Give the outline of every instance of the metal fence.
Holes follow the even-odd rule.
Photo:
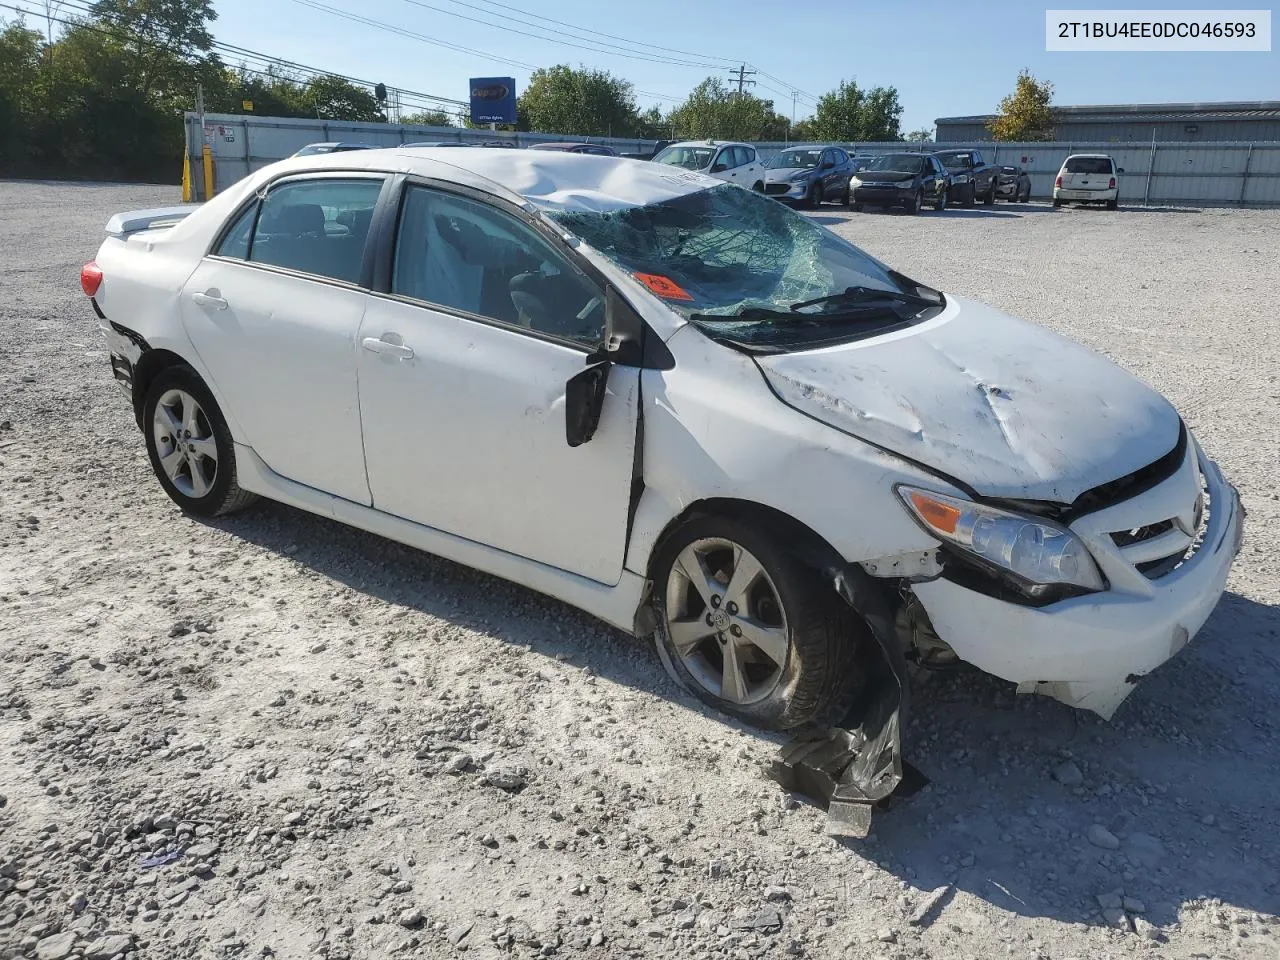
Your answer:
[[[1121,202],[1162,205],[1219,204],[1254,206],[1280,205],[1280,143],[1230,143],[1226,142],[1125,144],[1101,141],[1075,142],[1003,143],[973,141],[965,143],[904,144],[900,142],[841,144],[858,155],[875,155],[902,150],[979,148],[990,163],[1022,165],[1031,176],[1033,196],[1048,197],[1064,159],[1073,153],[1103,153],[1112,156],[1124,173],[1119,177]],[[607,144],[622,153],[647,153],[656,145],[654,140],[530,133],[498,133],[482,130],[233,115],[205,115],[203,133],[199,115],[188,113],[185,120],[187,149],[196,199],[203,199],[200,150],[205,142],[211,146],[215,192],[268,164],[289,156],[308,143],[343,140],[392,146],[423,139],[474,142],[503,139],[522,147],[539,142],[570,140]],[[782,142],[755,144],[766,161],[788,145]]]

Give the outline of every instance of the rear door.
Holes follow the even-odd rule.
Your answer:
[[[196,269],[180,293],[180,311],[187,334],[244,433],[243,439],[273,471],[291,480],[363,504],[371,502],[365,472],[356,375],[355,340],[365,308],[366,242],[373,211],[386,182],[383,174],[329,173],[275,181],[262,198],[250,201]]]
[[[390,277],[371,298],[359,334],[360,411],[373,505],[379,510],[612,586],[621,576],[635,455],[639,389],[639,369],[615,365],[610,369],[599,429],[590,441],[574,448],[566,444],[566,384],[604,343],[605,289],[573,262],[567,252],[510,208],[478,195],[425,184],[409,184],[401,203]]]
[[[1107,157],[1085,157],[1069,157],[1065,165],[1064,185],[1066,189],[1082,191],[1102,191],[1110,189],[1110,182],[1115,173],[1112,160]]]

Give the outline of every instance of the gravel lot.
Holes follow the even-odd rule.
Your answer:
[[[0,195],[0,705],[0,958],[412,957],[579,956],[974,958],[1268,958],[1280,956],[1280,546],[1280,508],[1274,474],[1280,457],[1280,211],[1059,211],[1037,204],[907,215],[822,211],[815,216],[913,276],[1053,327],[1106,353],[1168,394],[1241,491],[1249,514],[1245,545],[1224,600],[1195,644],[1145,682],[1110,724],[964,671],[922,680],[907,736],[907,754],[933,781],[920,795],[879,818],[868,841],[840,843],[823,836],[824,814],[784,795],[759,772],[777,742],[705,712],[667,681],[652,650],[551,600],[370,536],[270,503],[211,525],[181,516],[159,489],[75,278],[111,212],[176,202],[174,188],[0,182]],[[144,868],[146,857],[182,849],[176,862]]]

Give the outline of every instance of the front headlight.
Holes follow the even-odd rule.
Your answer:
[[[1092,590],[1105,589],[1105,582],[1092,557],[1078,537],[1067,529],[1050,521],[1001,510],[958,497],[901,485],[898,492],[906,507],[927,530],[945,543],[957,548],[986,564],[1011,573],[1020,580],[1036,585],[1070,585]]]
[[[806,181],[809,177],[809,175],[806,171],[792,175],[790,178],[790,182],[794,183]]]

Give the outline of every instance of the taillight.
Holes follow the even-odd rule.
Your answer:
[[[94,261],[88,261],[82,268],[80,276],[81,287],[86,296],[93,298],[99,289],[103,279],[103,273]]]
[[[1062,176],[1057,176],[1055,182],[1055,187],[1060,188],[1062,187]]]
[[[1109,183],[1109,188],[1113,189],[1116,188],[1117,182],[1115,177],[1111,177]]]

